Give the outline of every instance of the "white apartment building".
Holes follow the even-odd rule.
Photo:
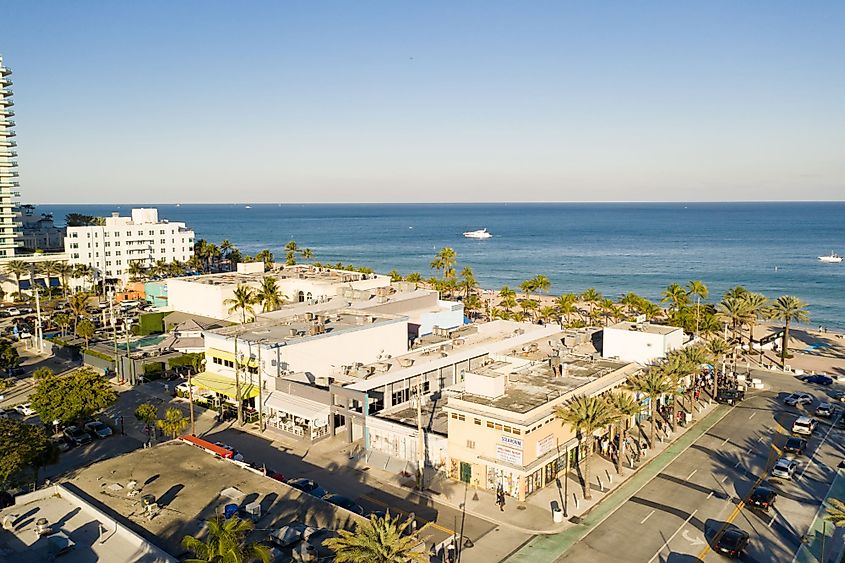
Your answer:
[[[17,248],[21,246],[20,235],[20,223],[17,218],[16,199],[19,195],[18,191],[19,187],[16,156],[15,123],[12,119],[14,112],[11,108],[14,104],[12,100],[12,91],[8,88],[13,83],[9,77],[11,70],[4,66],[0,56],[0,259],[15,256]]]
[[[185,262],[193,256],[194,232],[186,227],[185,223],[159,220],[157,208],[137,208],[132,210],[130,217],[122,217],[115,213],[106,218],[103,225],[76,227],[68,227],[64,243],[70,264],[84,264],[93,267],[100,279],[115,280],[124,283],[128,282],[130,263],[139,262],[146,268],[160,260]]]

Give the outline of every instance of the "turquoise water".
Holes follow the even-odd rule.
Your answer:
[[[154,346],[158,344],[164,340],[165,336],[163,335],[149,335],[151,336],[146,336],[134,341],[130,341],[129,346],[132,351],[138,350],[142,348],[150,346]]]
[[[250,255],[266,247],[281,257],[284,244],[293,238],[302,247],[312,247],[317,261],[353,263],[385,271],[395,268],[403,273],[418,271],[427,277],[433,273],[428,266],[436,249],[449,245],[457,251],[459,266],[472,266],[479,281],[486,287],[497,288],[542,273],[553,281],[553,293],[580,292],[591,286],[613,298],[632,290],[655,300],[669,283],[701,278],[715,295],[739,284],[773,297],[791,293],[810,303],[813,324],[845,329],[845,264],[823,264],[816,258],[834,251],[845,255],[845,202],[823,203],[791,203],[485,204],[298,204],[206,205],[159,205],[160,217],[188,223],[200,237],[217,243],[226,238]],[[102,216],[117,210],[127,215],[132,205],[62,206],[42,205],[38,212],[52,211],[58,219],[72,211]],[[487,240],[464,239],[462,232],[486,227],[494,236]]]

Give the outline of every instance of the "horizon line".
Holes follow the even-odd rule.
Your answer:
[[[513,204],[665,204],[735,204],[794,203],[845,203],[845,199],[835,200],[831,199],[809,200],[793,199],[795,200],[779,199],[777,200],[533,200],[527,201],[505,200],[479,201],[411,201],[407,202],[385,201],[360,201],[356,202],[338,201],[319,202],[303,201],[213,201],[191,202],[42,202],[19,203],[18,206],[31,205],[60,205],[64,206],[73,205],[112,205],[123,206],[190,205],[490,205]]]

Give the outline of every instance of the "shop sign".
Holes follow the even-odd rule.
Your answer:
[[[496,452],[496,456],[497,460],[520,466],[522,465],[522,451],[501,445],[497,445]]]
[[[522,439],[508,436],[501,436],[501,441],[503,445],[514,448],[523,449],[523,443]]]
[[[536,455],[537,457],[541,456],[554,448],[556,443],[555,436],[551,434],[539,440],[536,444]]]

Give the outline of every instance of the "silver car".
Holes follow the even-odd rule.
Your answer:
[[[795,459],[781,458],[775,464],[771,472],[772,476],[784,479],[791,480],[798,466],[798,462]]]

